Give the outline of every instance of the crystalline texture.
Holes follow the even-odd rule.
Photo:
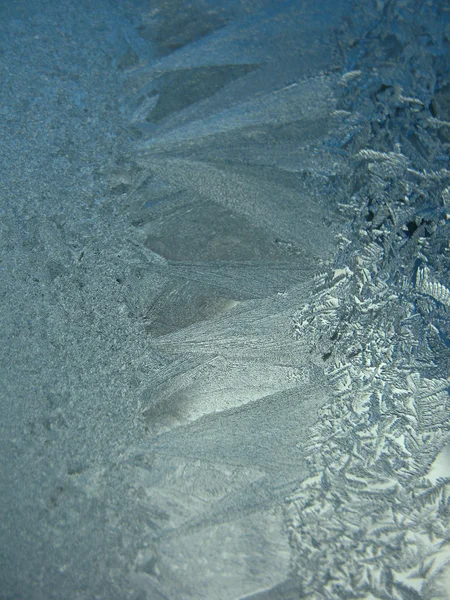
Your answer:
[[[79,3],[21,2],[1,4],[0,243],[2,274],[0,429],[0,599],[242,600],[449,599],[450,383],[449,260],[450,14],[444,0],[285,1],[255,0],[177,2],[173,0]]]

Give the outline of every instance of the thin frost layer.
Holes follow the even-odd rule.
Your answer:
[[[1,598],[224,599],[445,598],[448,582],[449,246],[449,13],[444,2],[367,0],[363,2],[238,0],[227,2],[131,1],[87,3],[85,13],[74,2],[28,4],[25,0],[0,7],[8,23],[2,35],[3,150],[1,246],[3,263],[2,372],[2,506],[9,518],[1,520]]]

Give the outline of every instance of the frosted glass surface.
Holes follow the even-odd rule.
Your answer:
[[[450,166],[450,10],[446,0],[192,0],[85,0],[0,0],[0,600],[450,600]]]

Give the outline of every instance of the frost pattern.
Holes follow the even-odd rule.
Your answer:
[[[301,600],[445,600],[450,589],[449,521],[450,509],[450,165],[450,13],[447,0],[96,0],[92,2],[25,0],[1,3],[0,235],[2,300],[0,358],[1,453],[0,598],[40,600]]]
[[[449,173],[439,165],[449,143],[444,132],[439,140],[430,129],[427,106],[448,77],[424,66],[435,61],[413,41],[413,35],[431,35],[436,52],[440,42],[435,21],[424,3],[386,3],[383,14],[389,25],[384,37],[397,48],[400,62],[415,63],[423,74],[421,80],[402,81],[402,74],[390,64],[378,65],[376,76],[370,69],[367,56],[341,82],[349,91],[342,101],[359,127],[351,140],[355,179],[349,202],[341,209],[355,215],[354,228],[341,242],[340,268],[317,278],[315,296],[294,318],[294,334],[312,339],[312,346],[321,349],[334,390],[332,399],[321,409],[319,422],[312,428],[312,438],[305,444],[311,476],[301,484],[286,506],[296,573],[304,582],[303,598],[385,598],[402,600],[406,598],[448,598],[450,503],[450,478],[428,479],[429,469],[449,438],[449,291],[442,281],[449,281],[448,248],[449,225],[445,207]],[[425,19],[419,25],[414,13]],[[434,33],[424,33],[428,26]]]
[[[212,2],[190,3],[185,15],[161,1],[141,17],[141,29],[152,43],[146,55],[135,42],[122,55],[126,96],[122,107],[134,137],[134,152],[111,184],[121,199],[118,210],[130,224],[130,270],[126,283],[126,306],[148,335],[147,354],[137,363],[142,372],[139,409],[150,441],[128,451],[127,460],[139,493],[137,504],[145,541],[136,555],[134,582],[153,598],[263,598],[429,600],[447,599],[449,573],[450,477],[430,477],[435,461],[450,441],[449,201],[449,13],[443,1],[373,0],[344,2],[310,3],[235,2],[219,8]],[[145,282],[147,268],[154,273],[151,285]],[[146,360],[158,366],[147,375]]]
[[[416,286],[423,294],[427,294],[447,306],[450,306],[450,291],[445,286],[438,282],[433,280],[427,267],[422,267],[417,270]]]

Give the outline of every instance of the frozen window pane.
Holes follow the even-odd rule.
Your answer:
[[[18,0],[0,3],[0,234],[1,280],[0,409],[0,599],[240,600],[449,599],[450,582],[449,526],[450,448],[450,170],[448,164],[450,134],[449,11],[445,0],[297,0],[91,1]]]

